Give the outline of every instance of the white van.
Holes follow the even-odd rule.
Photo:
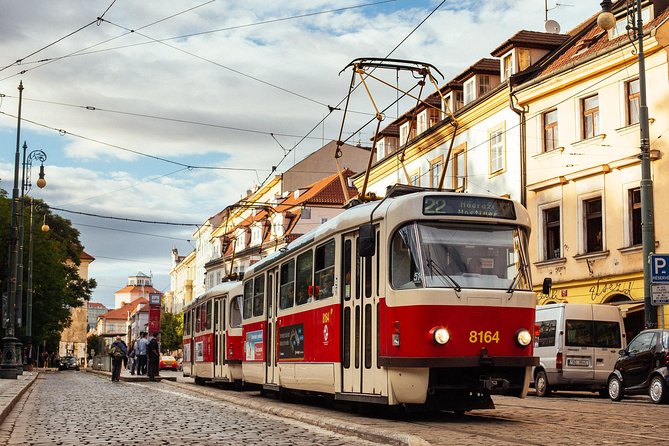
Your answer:
[[[535,367],[532,376],[537,396],[548,396],[554,390],[585,390],[598,391],[602,396],[607,396],[607,380],[619,355],[618,351],[626,346],[624,323],[618,307],[604,304],[580,304],[562,303],[536,306],[536,327],[534,355],[540,357],[540,365]]]

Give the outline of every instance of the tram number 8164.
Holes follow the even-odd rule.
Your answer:
[[[469,343],[483,343],[488,344],[495,343],[499,343],[499,331],[477,331],[473,330],[469,332]]]

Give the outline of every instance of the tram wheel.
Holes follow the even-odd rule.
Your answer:
[[[199,377],[195,377],[194,380],[195,384],[198,385],[205,385],[205,380],[203,378]]]

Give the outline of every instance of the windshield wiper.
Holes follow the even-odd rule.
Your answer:
[[[447,278],[452,284],[455,291],[460,292],[461,290],[461,286],[448,274],[440,269],[440,268],[431,258],[427,258],[427,263],[430,267],[430,269],[434,268],[435,272],[436,271],[439,276],[443,276]],[[432,278],[433,277],[435,276],[431,274]],[[442,280],[443,282],[443,277]]]
[[[507,288],[507,293],[513,293],[516,284],[519,278],[521,273],[522,273],[522,269],[519,269],[516,274],[511,283],[508,289]]]

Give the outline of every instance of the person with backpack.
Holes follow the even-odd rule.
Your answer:
[[[125,360],[127,353],[127,347],[119,335],[117,335],[114,342],[110,346],[108,351],[111,358],[112,364],[112,382],[119,382],[120,380],[121,369]]]

